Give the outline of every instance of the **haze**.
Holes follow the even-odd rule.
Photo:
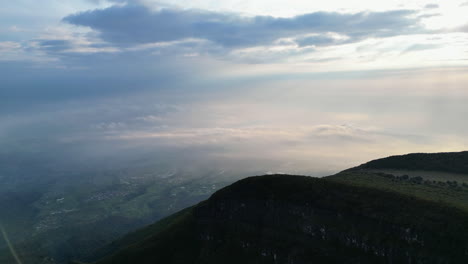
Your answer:
[[[0,9],[0,154],[4,157],[39,157],[51,163],[62,162],[81,164],[90,162],[120,164],[152,158],[170,163],[172,167],[229,170],[242,174],[276,172],[322,175],[330,174],[377,157],[410,152],[458,151],[468,148],[468,123],[459,121],[467,117],[468,81],[468,2],[464,1],[330,1],[320,4],[316,1],[174,1],[60,1],[52,0],[38,1],[22,0],[5,2]]]

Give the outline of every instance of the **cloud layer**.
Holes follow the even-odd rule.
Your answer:
[[[451,1],[440,3],[438,7],[428,0],[401,7],[397,3],[378,9],[359,0],[347,1],[343,5],[356,5],[351,9],[326,1],[331,8],[323,8],[319,3],[307,4],[298,0],[295,5],[318,6],[291,12],[249,12],[244,9],[211,8],[199,5],[200,1],[224,5],[225,1],[196,0],[188,9],[176,8],[183,5],[180,0],[162,8],[161,2],[149,0],[122,1],[77,0],[68,2],[41,23],[34,22],[57,5],[55,0],[47,0],[33,6],[44,6],[34,14],[22,14],[24,5],[9,1],[8,15],[0,18],[9,21],[0,28],[0,70],[2,77],[0,92],[0,143],[4,152],[31,152],[31,156],[40,156],[37,151],[54,153],[59,157],[66,150],[70,157],[92,157],[118,154],[126,157],[147,156],[146,152],[157,152],[169,162],[185,164],[180,155],[205,161],[208,167],[221,158],[238,170],[248,160],[252,167],[288,171],[339,170],[378,156],[417,151],[447,151],[467,147],[468,126],[462,120],[466,117],[468,45],[465,8]],[[279,9],[291,4],[274,0]],[[296,163],[288,167],[277,166],[283,163]],[[18,1],[31,4],[32,0]],[[265,5],[275,6],[262,0]]]
[[[279,18],[268,16],[245,17],[237,14],[220,13],[200,10],[164,9],[153,11],[144,6],[135,4],[128,4],[78,13],[65,17],[63,21],[76,25],[89,27],[99,32],[102,39],[119,46],[124,46],[149,43],[177,41],[187,39],[204,39],[225,47],[246,47],[272,44],[274,41],[285,38],[295,38],[310,34],[326,34],[332,32],[343,36],[347,43],[373,37],[384,37],[422,32],[423,30],[416,11],[410,10],[397,10],[382,12],[361,12],[357,13],[317,12],[301,15],[289,18]],[[336,44],[335,39],[321,35],[317,37],[309,37],[300,41],[301,45],[317,45]]]

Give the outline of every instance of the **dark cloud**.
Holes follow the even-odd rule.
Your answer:
[[[64,17],[64,21],[76,25],[89,27],[99,32],[102,39],[120,46],[159,42],[176,41],[191,38],[208,40],[225,47],[242,47],[262,45],[267,45],[278,39],[314,33],[318,34],[333,32],[348,36],[350,41],[373,37],[382,37],[413,33],[422,31],[416,11],[408,10],[398,10],[382,12],[339,13],[335,12],[318,12],[287,18],[279,18],[268,16],[245,17],[235,14],[220,13],[198,10],[164,9],[157,11],[152,11],[143,6],[135,4],[121,5],[107,8],[83,12]],[[325,45],[327,41],[324,37],[303,39],[302,44],[313,45],[311,44]]]

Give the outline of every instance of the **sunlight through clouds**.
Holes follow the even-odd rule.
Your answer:
[[[217,1],[89,0],[60,2],[49,0],[40,4],[24,1],[7,3],[10,15],[1,10],[0,65],[5,83],[0,90],[0,140],[14,147],[26,142],[49,149],[80,149],[81,155],[111,155],[117,149],[125,149],[129,156],[151,148],[164,153],[191,153],[207,160],[237,157],[238,162],[250,152],[249,160],[261,156],[259,151],[268,151],[263,159],[270,167],[279,161],[283,164],[301,160],[300,171],[339,169],[379,156],[404,152],[456,150],[468,146],[464,136],[468,131],[468,126],[458,121],[468,114],[465,108],[468,59],[468,20],[464,15],[468,9],[465,1],[346,1],[332,0],[323,2],[303,1]],[[311,165],[308,160],[322,160]]]

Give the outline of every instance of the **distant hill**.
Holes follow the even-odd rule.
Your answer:
[[[207,200],[153,225],[128,235],[101,252],[104,256],[97,264],[158,263],[170,264],[183,263],[305,263],[468,263],[468,186],[452,177],[462,177],[468,160],[467,151],[462,153],[412,154],[373,161],[330,177],[320,179],[302,176],[275,175],[251,177],[235,183],[215,193]],[[402,174],[410,170],[419,175]]]
[[[374,160],[357,167],[353,169],[389,169],[412,170],[416,170],[435,171],[468,174],[468,151],[463,152],[445,153],[436,153],[432,154],[424,153],[419,153],[396,156]]]
[[[371,161],[362,165],[349,169],[327,178],[327,180],[358,186],[371,188],[399,193],[416,197],[420,199],[441,203],[468,211],[468,152],[456,152],[458,153],[412,154],[396,156]]]

